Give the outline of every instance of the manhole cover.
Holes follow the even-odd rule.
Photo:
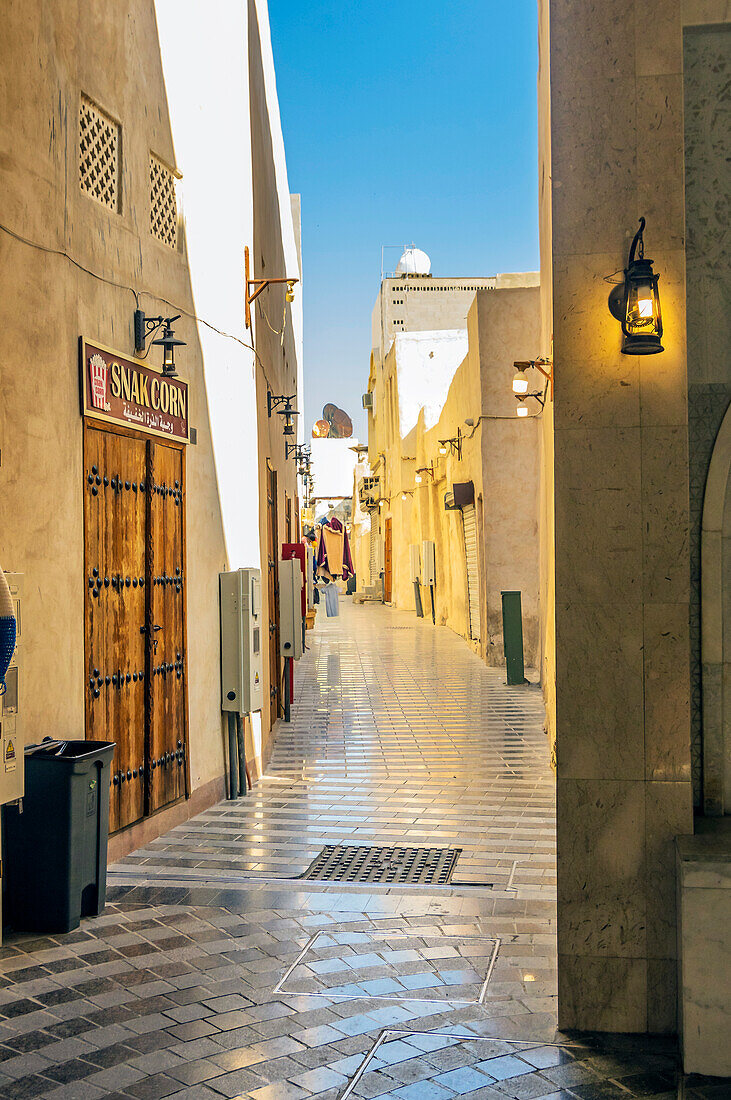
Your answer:
[[[449,883],[462,849],[419,848],[415,847],[375,847],[340,845],[329,845],[324,848],[301,877],[305,879],[325,881],[400,884],[444,885]]]

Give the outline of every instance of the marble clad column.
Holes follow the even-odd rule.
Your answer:
[[[674,836],[691,831],[688,601],[689,597],[687,407],[683,241],[682,38],[679,0],[550,0],[553,327],[555,372],[556,676],[559,1004],[560,1027],[617,1031],[674,1031],[676,1024],[676,949]],[[622,356],[620,327],[607,311],[608,277],[622,268],[640,215],[647,217],[646,252],[658,271],[665,327],[664,354],[642,357]]]

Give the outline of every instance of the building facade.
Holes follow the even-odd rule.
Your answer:
[[[681,1018],[687,1069],[728,1074],[729,1005],[710,972],[702,981],[697,960],[710,952],[728,960],[728,846],[721,836],[728,805],[728,735],[724,733],[725,505],[729,466],[725,419],[730,397],[727,359],[718,344],[729,332],[729,268],[722,212],[728,205],[728,122],[723,89],[730,44],[728,4],[673,0],[648,10],[631,2],[611,6],[567,0],[541,0],[539,102],[542,287],[542,353],[554,357],[555,399],[543,417],[542,587],[544,679],[557,756],[559,1026],[616,1031],[674,1031]],[[639,218],[646,218],[645,243],[660,279],[664,351],[654,355],[623,354],[620,327],[607,308],[608,281],[620,282]],[[686,903],[684,865],[712,867],[700,920],[677,924]]]
[[[266,7],[249,2],[250,83],[254,219],[253,240],[250,261],[253,279],[297,279],[293,302],[289,304],[286,282],[271,283],[252,304],[252,331],[254,342],[258,437],[259,529],[264,633],[268,659],[264,660],[264,701],[261,740],[251,746],[259,775],[268,759],[274,725],[283,714],[284,703],[279,631],[279,564],[282,544],[300,540],[299,500],[295,458],[292,448],[303,436],[296,415],[288,418],[283,413],[288,406],[297,411],[297,398],[301,390],[302,359],[301,355],[302,325],[300,207],[299,196],[290,196],[282,143]],[[285,434],[288,419],[294,434]]]
[[[133,0],[103,11],[85,0],[66,4],[39,1],[6,11],[1,61],[13,84],[3,104],[0,138],[2,286],[2,567],[23,575],[24,656],[18,706],[26,744],[47,736],[116,741],[111,798],[112,859],[223,796],[226,765],[220,698],[218,572],[259,562],[257,448],[240,428],[257,417],[251,338],[244,330],[242,252],[253,237],[264,161],[251,137],[247,49],[270,51],[264,16],[249,23],[240,5],[229,3],[215,35],[197,5]],[[240,140],[224,142],[218,162],[210,158],[222,128],[216,95],[227,95],[228,127],[235,118]],[[162,371],[162,348],[150,343],[166,333],[160,318],[170,319],[177,345],[173,372]],[[277,130],[271,73],[263,84]],[[290,209],[282,215],[279,234],[293,233]],[[216,242],[217,264],[211,272],[211,241]]]
[[[504,661],[501,592],[521,591],[525,656],[531,668],[539,664],[538,551],[539,449],[538,402],[533,403],[533,415],[524,421],[516,416],[516,404],[511,387],[514,360],[534,358],[539,340],[539,291],[535,274],[509,274],[481,280],[433,280],[430,275],[405,273],[384,283],[374,313],[374,342],[385,329],[388,347],[381,362],[381,343],[374,344],[366,405],[369,409],[369,477],[361,485],[360,502],[370,502],[370,578],[360,586],[397,607],[431,614],[434,599],[434,619],[470,640],[486,662],[499,665]],[[424,542],[434,543],[435,584],[425,581]],[[443,329],[427,327],[436,320],[461,326]],[[403,302],[417,303],[394,319]],[[409,249],[400,263],[405,266],[411,257]]]

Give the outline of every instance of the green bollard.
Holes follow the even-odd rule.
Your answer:
[[[507,684],[511,686],[522,685],[528,683],[524,674],[521,591],[502,591],[503,636],[507,673]]]

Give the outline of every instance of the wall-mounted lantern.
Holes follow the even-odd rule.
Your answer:
[[[287,284],[286,301],[291,303],[294,299],[294,286],[300,279],[283,277],[279,278],[257,279],[250,278],[250,263],[248,246],[245,246],[245,323],[247,328],[251,328],[251,303],[271,284]]]
[[[297,473],[305,482],[310,474],[311,468],[311,457],[310,452],[305,445],[301,445],[297,458]]]
[[[306,463],[309,457],[309,452],[306,445],[293,443],[291,444],[287,442],[285,445],[285,460],[291,455],[294,456],[298,474],[302,474]]]
[[[268,417],[271,418],[272,412],[276,410],[278,414],[284,417],[283,435],[290,436],[294,435],[294,427],[293,418],[299,414],[297,410],[293,408],[292,403],[294,399],[295,395],[274,395],[268,391],[267,398]]]
[[[661,341],[663,330],[658,287],[659,276],[653,272],[653,261],[645,258],[643,235],[646,218],[640,217],[638,230],[631,245],[623,282],[615,286],[609,296],[608,304],[611,314],[621,322],[624,340],[621,349],[623,354],[652,354],[664,351]]]
[[[418,468],[415,474],[415,484],[420,485],[424,482],[424,477],[429,477],[433,482],[434,478],[434,468],[432,462],[428,467]]]
[[[522,364],[514,363],[518,369],[513,379],[512,386],[513,394],[522,396],[527,395],[529,385],[528,378],[525,372],[528,364],[520,363]]]
[[[525,418],[529,416],[529,408],[523,403],[529,398],[535,398],[543,408],[547,398],[553,400],[553,367],[552,360],[547,357],[538,357],[537,359],[528,361],[515,361],[513,365],[516,371],[512,381],[512,390],[518,404],[515,415],[520,418]],[[539,390],[529,392],[529,379],[527,373],[528,369],[534,369],[540,372],[546,379],[546,385],[543,391]]]
[[[449,453],[455,454],[459,462],[462,457],[462,436],[461,429],[458,427],[456,436],[451,438],[439,440],[439,454],[444,457]]]
[[[162,374],[166,377],[177,377],[174,359],[174,349],[178,346],[186,346],[186,342],[176,339],[173,331],[172,324],[179,319],[181,315],[165,318],[161,316],[148,318],[142,310],[137,309],[134,313],[134,328],[135,354],[144,359],[150,350],[146,348],[148,338],[162,327],[163,331],[161,336],[151,341],[151,345],[163,346],[163,353]]]

